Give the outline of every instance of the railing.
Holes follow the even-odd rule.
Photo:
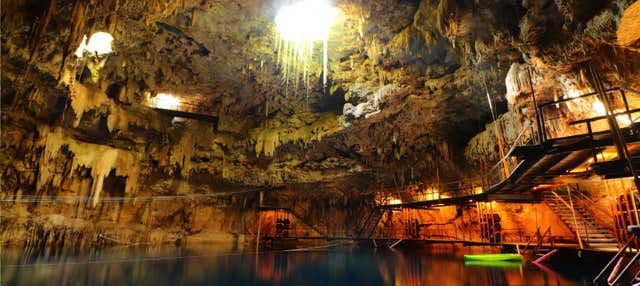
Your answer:
[[[632,233],[631,237],[619,250],[614,256],[599,273],[593,280],[593,284],[598,284],[598,281],[605,276],[603,276],[607,270],[613,266],[610,274],[606,282],[610,285],[615,285],[622,276],[626,273],[629,268],[640,256],[640,252],[636,251],[636,253],[622,270],[620,270],[621,265],[622,266],[624,255],[627,251],[629,252],[633,252],[633,243],[637,241],[637,235],[634,233]],[[614,261],[616,263],[614,266]]]
[[[569,202],[566,202],[563,197],[554,191],[550,192],[571,211],[575,230],[580,249],[584,249],[583,238],[582,240],[580,229],[576,215],[575,209],[573,205],[573,202],[570,191],[568,194]],[[586,233],[587,241],[589,236],[588,230],[588,228],[586,225],[586,221],[582,221],[582,225]]]
[[[372,236],[375,232],[377,226],[381,219],[383,215],[382,210],[373,207],[363,221],[362,219],[358,224],[358,228],[355,233],[355,237],[360,238],[368,238]]]
[[[596,218],[604,213],[611,221],[615,220],[614,216],[612,211],[603,207],[589,196],[584,193],[578,188],[576,183],[576,186],[567,185],[571,190],[571,194],[575,196],[576,200],[574,201],[574,205],[578,205],[582,207],[592,218]],[[600,213],[595,212],[594,210],[598,210]]]
[[[379,192],[377,200],[378,204],[390,206],[414,202],[438,201],[444,199],[477,195],[485,192],[507,179],[522,162],[510,156],[516,147],[534,143],[536,134],[531,123],[527,121],[521,131],[504,157],[481,176],[468,179],[424,186],[415,185],[384,189]],[[573,138],[583,136],[593,136],[610,130],[604,105],[598,93],[593,92],[575,97],[562,99],[538,105],[542,127],[543,141]],[[606,99],[613,110],[613,114],[621,127],[628,127],[640,120],[640,91],[626,88],[614,88],[606,91]],[[628,93],[636,95],[632,100],[628,100]]]
[[[534,253],[543,245],[544,241],[544,240],[548,235],[549,239],[548,238],[549,242],[550,242],[552,247],[554,247],[554,242],[553,237],[551,234],[551,226],[550,226],[545,230],[544,234],[540,232],[540,228],[538,227],[535,234],[531,237],[522,250],[522,254],[523,253],[533,244],[531,244],[536,238],[535,246],[533,246],[532,251]]]
[[[534,130],[531,122],[525,122],[521,131],[505,154],[505,157],[496,163],[487,171],[481,176],[475,177],[468,179],[429,185],[414,185],[385,189],[380,191],[376,200],[378,205],[399,205],[403,203],[433,201],[438,201],[444,199],[459,197],[472,196],[484,193],[503,181],[523,162],[510,157],[516,147],[533,143],[534,137]]]
[[[589,93],[575,97],[566,98],[538,105],[541,120],[544,140],[556,140],[572,138],[609,131],[609,125],[607,121],[606,104],[603,100],[607,100],[619,126],[626,127],[640,119],[640,97],[640,91],[626,88],[614,88],[605,91],[605,98],[600,98],[600,94],[596,92]],[[629,101],[628,94],[632,93],[637,96]]]

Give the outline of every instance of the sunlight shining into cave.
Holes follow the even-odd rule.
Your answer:
[[[278,43],[278,51],[280,63],[282,65],[283,75],[286,82],[293,78],[296,83],[301,75],[302,81],[306,84],[310,64],[313,57],[314,43],[321,40],[323,44],[323,55],[322,59],[323,63],[323,83],[326,87],[327,77],[327,51],[328,47],[327,42],[331,26],[338,14],[338,10],[322,0],[307,0],[284,7],[279,10],[275,19],[277,32],[279,36]]]
[[[87,52],[98,55],[99,56],[112,53],[112,42],[114,39],[112,35],[108,33],[104,32],[96,32],[87,40],[87,35],[83,36],[83,40],[78,48],[74,54],[79,58],[83,57],[84,53]]]
[[[295,41],[301,41],[312,42],[322,40],[326,40],[329,34],[330,27],[337,15],[337,10],[324,1],[320,0],[308,0],[284,7],[279,10],[275,20],[278,31],[284,40]]]

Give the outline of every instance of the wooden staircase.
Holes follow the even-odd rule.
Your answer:
[[[599,225],[595,221],[584,208],[575,204],[576,199],[575,196],[563,191],[553,192],[555,191],[544,191],[543,196],[544,200],[549,207],[554,211],[566,226],[581,240],[585,247],[594,248],[617,248],[617,242],[613,234],[606,228]]]

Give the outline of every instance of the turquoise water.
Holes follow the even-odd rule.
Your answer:
[[[592,271],[579,270],[543,269],[531,264],[504,264],[495,266],[479,265],[464,265],[463,254],[496,252],[490,248],[449,247],[403,250],[373,249],[350,245],[323,249],[290,252],[270,251],[260,253],[242,252],[207,246],[184,248],[163,246],[155,248],[117,247],[83,253],[78,252],[26,251],[15,249],[2,249],[2,285],[588,285]]]

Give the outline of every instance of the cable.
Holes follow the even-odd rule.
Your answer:
[[[146,196],[124,197],[102,197],[97,200],[99,202],[120,202],[133,201],[156,200],[169,200],[188,199],[192,199],[216,197],[247,193],[256,192],[260,190],[244,190],[242,191],[236,191],[216,193],[204,194],[177,195],[157,196]],[[19,198],[5,199],[1,199],[0,203],[30,203],[53,202],[89,202],[94,200],[91,196],[48,196],[24,195]]]

